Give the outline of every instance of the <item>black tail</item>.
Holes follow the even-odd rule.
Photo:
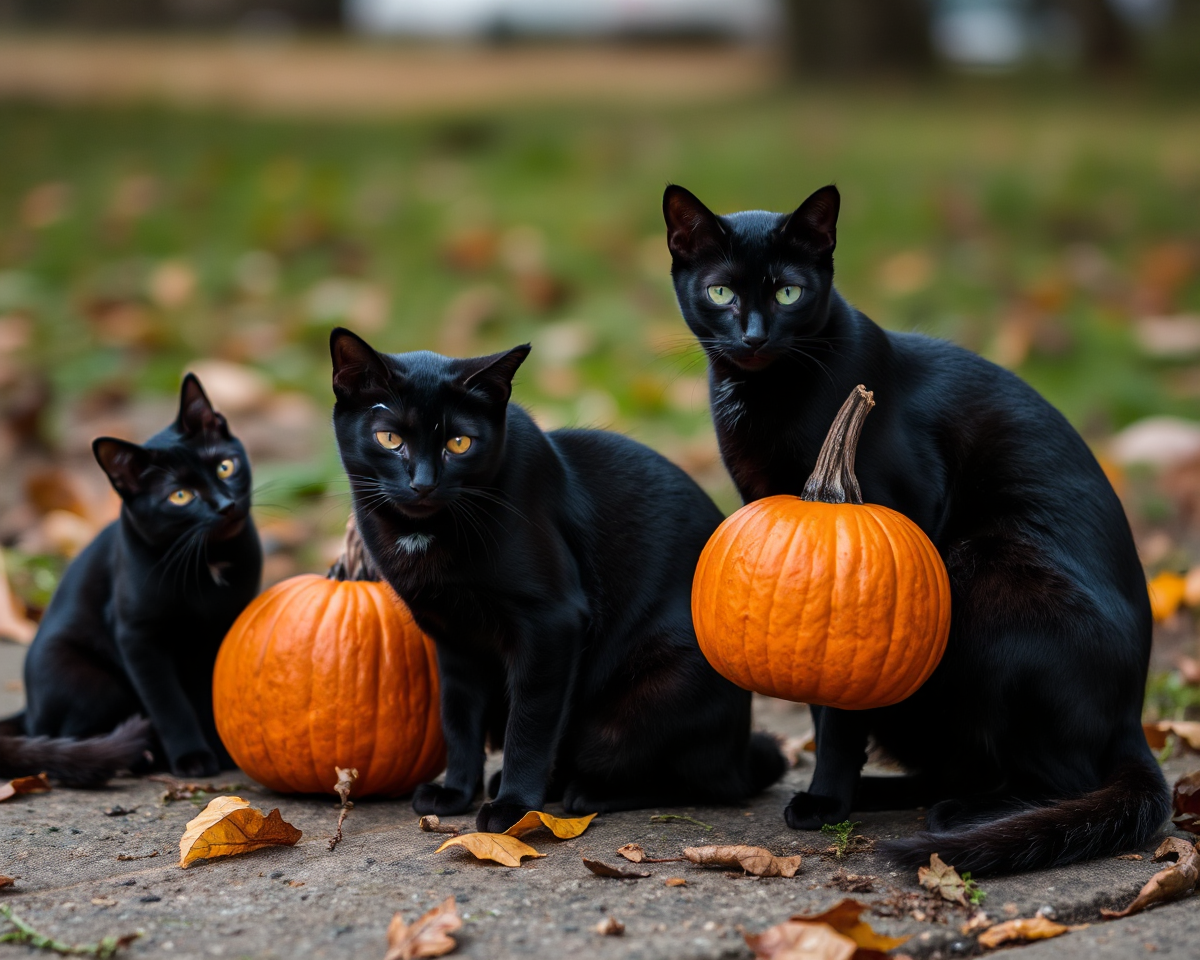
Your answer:
[[[1169,792],[1158,765],[1149,757],[1125,762],[1106,786],[1090,793],[1049,806],[1031,808],[1000,819],[945,833],[925,833],[884,844],[882,850],[898,864],[910,867],[926,865],[934,852],[960,872],[969,871],[977,875],[1012,873],[1056,866],[1117,854],[1144,845],[1162,826],[1172,810]]]
[[[787,770],[788,765],[775,738],[766,733],[756,732],[751,734],[749,745],[749,779],[751,795],[756,794],[779,780]]]
[[[35,775],[44,771],[52,778],[68,786],[94,786],[104,783],[119,771],[129,769],[141,759],[150,744],[151,726],[149,721],[140,717],[134,717],[125,721],[108,735],[79,739],[0,735],[0,775],[7,777]]]

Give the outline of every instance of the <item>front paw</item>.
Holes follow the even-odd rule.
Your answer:
[[[792,799],[784,811],[784,820],[791,829],[818,830],[825,824],[836,824],[846,820],[850,811],[849,804],[842,801],[837,798],[804,792],[799,792]]]
[[[180,777],[191,779],[213,776],[220,772],[221,767],[215,754],[205,748],[187,753],[173,760],[171,764],[172,773]]]
[[[532,807],[492,801],[483,805],[478,813],[476,823],[479,832],[502,833],[522,818]]]
[[[434,783],[426,783],[418,786],[413,794],[412,807],[419,814],[453,815],[465,812],[472,805],[473,797],[465,792]]]

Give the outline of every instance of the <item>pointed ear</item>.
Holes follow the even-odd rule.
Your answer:
[[[140,492],[143,488],[142,478],[150,460],[148,452],[136,444],[110,437],[102,437],[95,440],[92,446],[95,457],[108,476],[114,489],[123,496]]]
[[[725,230],[716,216],[698,199],[684,188],[670,184],[666,189],[663,199],[663,212],[667,227],[667,243],[673,258],[687,261],[705,249],[719,246]]]
[[[333,389],[337,399],[346,399],[356,394],[386,385],[389,378],[389,371],[381,356],[365,341],[347,329],[339,327],[331,331],[330,346],[333,369]]]
[[[192,373],[187,373],[181,387],[180,404],[176,422],[177,429],[186,436],[192,436],[216,432],[228,437],[227,423],[223,415],[215,411],[197,377]]]
[[[469,389],[484,393],[489,400],[497,404],[506,404],[511,396],[512,382],[516,372],[531,350],[531,344],[525,344],[513,348],[509,351],[467,361],[468,371],[462,381],[463,385]]]
[[[818,254],[831,254],[836,246],[836,225],[840,207],[840,193],[834,185],[828,185],[814,192],[793,212],[781,229],[780,236],[809,249]]]

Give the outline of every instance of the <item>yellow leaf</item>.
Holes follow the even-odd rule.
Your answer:
[[[861,948],[886,952],[905,943],[910,937],[896,938],[884,936],[874,932],[870,925],[858,919],[861,913],[868,909],[867,905],[851,898],[845,898],[826,911],[813,915],[795,915],[790,919],[795,922],[828,924],[839,933],[850,938]]]
[[[509,835],[477,832],[452,837],[443,843],[436,852],[440,852],[454,846],[461,846],[478,859],[489,859],[508,867],[519,867],[523,857],[539,858],[545,856],[517,838]]]
[[[270,846],[292,846],[301,838],[302,832],[283,820],[276,808],[267,817],[240,797],[226,796],[213,799],[198,816],[188,823],[180,842],[180,866],[184,868],[198,860],[237,855]]]
[[[456,907],[455,898],[450,896],[438,906],[429,910],[411,925],[406,925],[400,913],[395,914],[388,928],[388,951],[383,960],[415,960],[422,958],[441,956],[455,949],[458,944],[449,934],[461,928],[462,921]]]
[[[560,839],[572,839],[582,834],[597,814],[592,814],[579,818],[558,818],[541,811],[529,811],[516,823],[504,831],[505,835],[513,837],[520,837],[544,826]]]
[[[1012,920],[998,924],[979,935],[978,942],[981,946],[990,949],[1005,943],[1018,940],[1034,940],[1055,937],[1067,932],[1069,928],[1041,916],[1032,918]]]
[[[1148,586],[1153,620],[1160,622],[1169,619],[1179,608],[1185,598],[1186,584],[1185,578],[1175,573],[1161,572],[1148,582]]]

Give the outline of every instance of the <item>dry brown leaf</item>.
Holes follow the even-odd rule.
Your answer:
[[[572,839],[582,834],[597,814],[592,814],[578,818],[558,818],[541,811],[529,811],[516,823],[504,831],[505,835],[519,837],[543,827],[548,828],[558,839]]]
[[[846,897],[824,912],[813,915],[794,915],[789,919],[794,922],[827,924],[840,934],[848,937],[864,950],[887,951],[904,944],[911,937],[895,938],[876,934],[870,926],[859,919],[862,912],[869,909],[867,904]]]
[[[1015,919],[998,924],[980,934],[977,941],[984,948],[991,949],[1008,942],[1052,938],[1066,933],[1070,928],[1041,916],[1031,918]]]
[[[167,785],[167,789],[162,794],[160,799],[164,802],[171,802],[192,799],[200,795],[229,792],[234,790],[241,789],[242,785],[235,783],[219,784],[182,781],[168,775],[149,775],[145,779]]]
[[[617,853],[624,858],[632,862],[637,863],[645,862],[649,863],[680,862],[686,858],[676,857],[655,858],[646,856],[644,849],[639,844],[631,843],[618,848]]]
[[[671,877],[664,880],[664,885],[670,887],[681,887],[687,885],[687,881],[685,878],[677,877]]]
[[[35,776],[31,776],[16,778],[0,785],[0,802],[19,795],[48,792],[52,789],[46,774],[42,773]]]
[[[1200,770],[1182,776],[1176,781],[1173,792],[1173,814],[1172,821],[1175,826],[1192,833],[1200,833]]]
[[[682,852],[689,861],[704,866],[736,867],[756,876],[769,877],[794,877],[800,868],[802,858],[798,855],[789,857],[777,857],[764,848],[740,845],[688,847]]]
[[[0,890],[15,885],[15,878],[8,876],[0,875]]]
[[[758,935],[744,934],[745,941],[760,960],[851,960],[860,949],[854,940],[838,932],[827,924],[790,920],[769,928]]]
[[[417,958],[438,957],[454,950],[458,943],[449,935],[462,927],[462,920],[457,909],[454,896],[450,896],[438,906],[429,910],[411,925],[406,925],[400,913],[394,915],[388,929],[388,951],[383,960],[413,960]]]
[[[986,929],[994,925],[996,921],[990,918],[985,911],[981,909],[976,912],[968,921],[960,927],[960,932],[964,935],[971,935]]]
[[[939,894],[946,900],[967,905],[965,883],[954,867],[945,864],[935,852],[930,859],[930,867],[918,867],[918,880],[921,886]]]
[[[582,858],[583,865],[594,874],[601,877],[621,879],[639,879],[649,877],[650,872],[637,871],[627,868],[611,866],[600,861]]]
[[[1122,911],[1102,909],[1101,914],[1107,918],[1119,918],[1140,912],[1150,905],[1180,898],[1192,892],[1200,875],[1200,855],[1194,845],[1180,838],[1168,836],[1157,849],[1153,859],[1157,862],[1176,857],[1176,862],[1155,874],[1142,888],[1132,903]]]
[[[539,858],[545,856],[517,838],[503,834],[477,832],[454,836],[447,840],[437,849],[439,853],[451,847],[462,847],[478,859],[492,860],[506,867],[519,867],[523,857]]]
[[[334,766],[337,779],[333,789],[340,799],[340,810],[335,835],[329,840],[328,849],[332,852],[343,838],[343,825],[350,809],[355,805],[349,799],[350,793],[358,776],[358,770],[354,768],[342,768]]]
[[[1160,729],[1158,723],[1143,722],[1142,726],[1144,735],[1148,745],[1153,751],[1158,751],[1167,745],[1168,738],[1168,731]]]
[[[1143,728],[1148,742],[1153,749],[1160,749],[1165,745],[1167,734],[1173,734],[1192,751],[1200,752],[1200,721],[1187,721],[1165,720],[1152,724],[1144,724]]]
[[[4,563],[3,551],[0,549],[0,637],[4,637],[21,644],[31,644],[38,626],[26,617],[23,606],[16,598],[10,587]]]
[[[456,835],[461,833],[461,829],[455,825],[441,824],[440,819],[437,815],[425,815],[420,817],[419,822],[419,829],[424,832],[429,832]]]
[[[270,846],[292,846],[301,838],[302,832],[283,820],[277,808],[266,816],[239,797],[227,796],[213,799],[198,816],[188,823],[180,842],[180,866],[185,868],[198,860],[237,855]]]
[[[613,917],[608,917],[595,926],[595,932],[601,935],[610,936],[620,936],[624,934],[625,928],[624,924],[620,921]]]

